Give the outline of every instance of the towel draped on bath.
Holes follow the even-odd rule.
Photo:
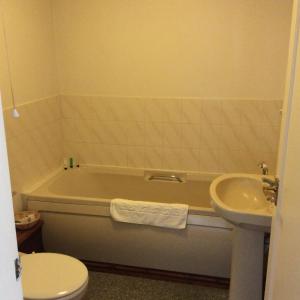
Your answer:
[[[187,217],[188,213],[188,205],[182,204],[177,204],[159,203],[151,202],[137,201],[122,199],[113,199],[111,202],[110,211],[111,217],[116,221],[137,224],[142,224],[175,229],[182,229],[186,228]]]

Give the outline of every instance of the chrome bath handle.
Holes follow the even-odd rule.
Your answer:
[[[155,180],[167,181],[183,183],[184,182],[179,176],[173,175],[153,175],[149,176],[148,180],[150,181]]]

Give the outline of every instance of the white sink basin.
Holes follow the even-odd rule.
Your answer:
[[[214,180],[210,187],[211,204],[218,214],[222,217],[235,225],[233,231],[233,244],[229,300],[262,300],[263,267],[264,231],[270,231],[271,222],[274,209],[274,205],[266,199],[263,189],[262,176],[258,175],[238,174],[227,174],[219,177]]]
[[[221,217],[238,226],[255,230],[259,230],[268,231],[270,227],[274,208],[274,204],[267,200],[263,190],[262,178],[260,175],[240,174],[226,174],[215,179],[210,186],[210,193],[212,206]]]

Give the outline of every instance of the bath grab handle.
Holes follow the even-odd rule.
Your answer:
[[[175,175],[151,175],[148,179],[149,181],[156,180],[168,181],[175,182],[183,183],[184,181],[179,177]]]

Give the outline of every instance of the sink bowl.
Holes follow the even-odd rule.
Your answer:
[[[272,217],[274,209],[274,204],[267,200],[263,190],[262,176],[258,175],[244,174],[227,174],[217,177],[212,183],[210,187],[211,204],[218,214],[225,219],[237,226],[238,226],[255,230],[269,231],[270,229]]]

